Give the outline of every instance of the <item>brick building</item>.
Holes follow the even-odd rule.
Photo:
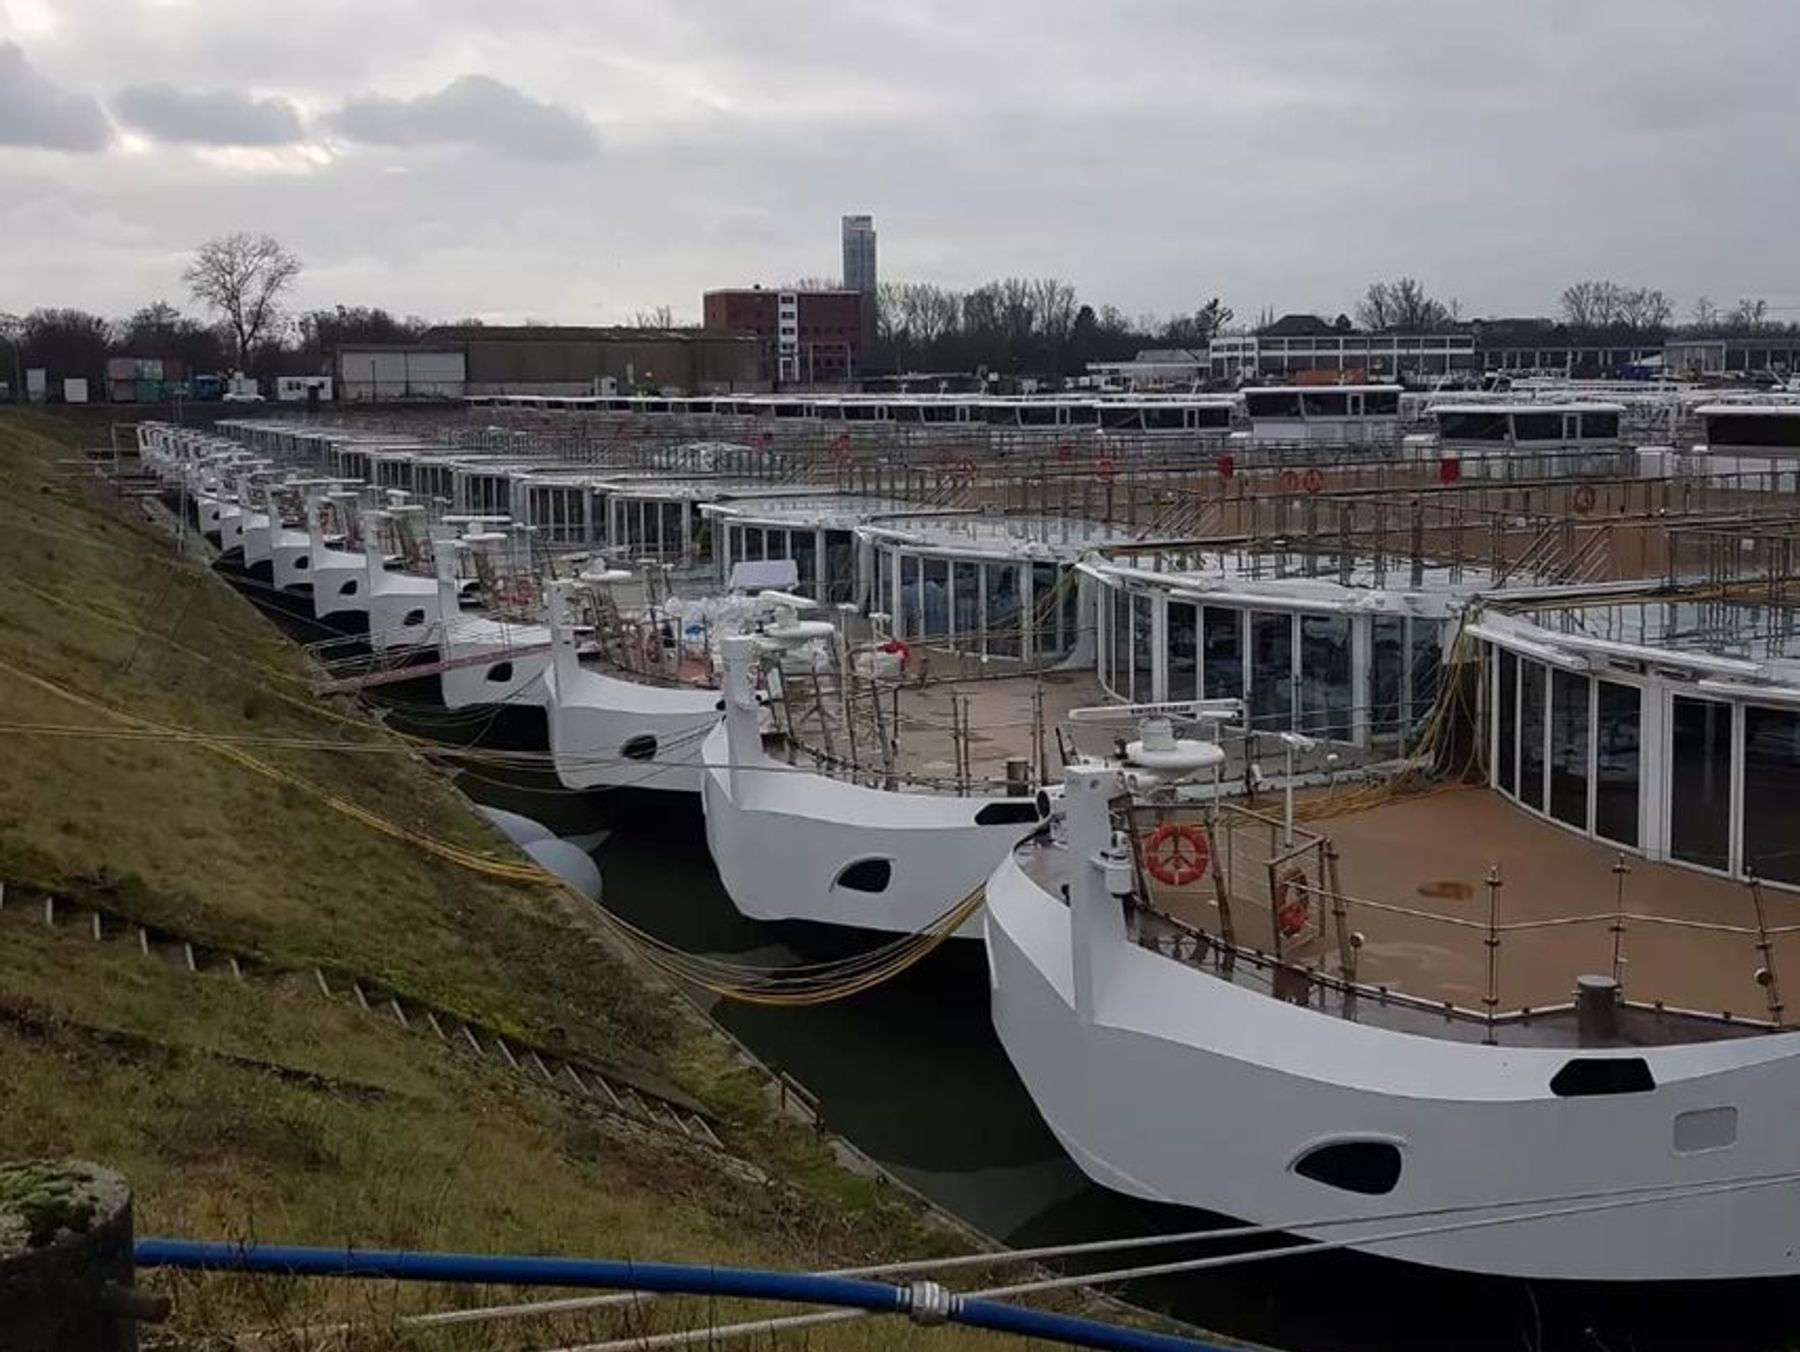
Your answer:
[[[779,291],[756,287],[707,291],[703,297],[703,330],[755,334],[765,345],[768,372],[778,384],[835,384],[853,379],[860,366],[864,298],[855,290]]]

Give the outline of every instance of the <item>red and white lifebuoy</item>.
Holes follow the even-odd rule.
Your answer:
[[[1586,515],[1594,509],[1597,499],[1596,490],[1592,484],[1582,483],[1574,489],[1572,504],[1574,509],[1578,514]]]
[[[1118,468],[1116,462],[1111,457],[1102,457],[1095,461],[1094,470],[1095,474],[1103,480],[1110,481],[1117,473]]]
[[[1188,824],[1165,822],[1154,829],[1144,841],[1143,850],[1146,870],[1158,881],[1170,886],[1179,887],[1190,885],[1205,876],[1211,857],[1210,843],[1203,830]]]
[[[1302,485],[1307,493],[1314,494],[1321,492],[1325,485],[1325,478],[1323,472],[1319,468],[1313,467],[1306,470],[1302,479]]]

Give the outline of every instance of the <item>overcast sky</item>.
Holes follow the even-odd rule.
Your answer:
[[[297,305],[376,304],[407,314],[613,323],[659,303],[694,318],[704,288],[838,274],[838,216],[875,214],[882,277],[968,286],[1001,274],[1055,275],[1130,312],[1189,309],[1216,292],[1248,319],[1262,308],[1348,310],[1370,278],[1410,272],[1469,313],[1551,313],[1562,285],[1590,275],[1665,288],[1685,315],[1698,295],[1800,306],[1800,105],[1794,88],[1800,7],[1789,0],[1535,0],[1353,4],[1329,0],[1018,0],[666,0],[289,0],[0,0],[0,312],[66,303],[118,314],[160,297],[180,302],[183,254],[210,234],[238,229],[274,232],[305,261]]]

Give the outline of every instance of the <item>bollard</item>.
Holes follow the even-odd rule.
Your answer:
[[[0,1164],[0,1352],[63,1352],[80,1348],[104,1352],[136,1352],[136,1320],[166,1317],[166,1301],[134,1288],[132,1201],[125,1179],[111,1170],[84,1161],[66,1160]]]
[[[1577,978],[1575,995],[1578,1041],[1583,1046],[1609,1043],[1616,1040],[1618,1029],[1619,984],[1610,977],[1598,975],[1582,975]]]

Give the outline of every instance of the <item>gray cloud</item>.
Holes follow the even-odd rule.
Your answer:
[[[165,84],[147,84],[125,87],[111,102],[120,121],[159,140],[219,147],[268,146],[291,144],[303,138],[303,126],[295,105],[282,98],[257,98],[244,93],[221,90],[184,90]]]
[[[98,101],[65,89],[38,72],[26,59],[23,49],[13,42],[0,42],[0,145],[70,151],[97,151],[105,149],[112,139],[112,129]]]
[[[348,139],[366,144],[402,148],[448,145],[474,146],[547,162],[576,160],[592,154],[599,144],[592,126],[584,116],[554,104],[534,100],[513,87],[483,75],[463,75],[437,91],[408,99],[371,95],[349,99],[332,120],[336,130]]]

